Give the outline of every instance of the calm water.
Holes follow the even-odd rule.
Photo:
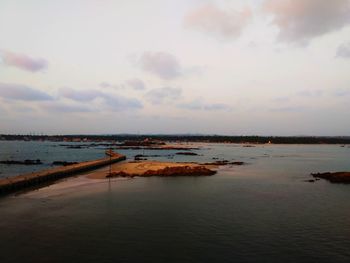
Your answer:
[[[314,183],[305,182],[310,172],[350,170],[350,148],[337,146],[301,146],[262,146],[247,148],[237,145],[205,145],[203,149],[195,151],[201,156],[173,156],[174,151],[148,151],[144,154],[167,155],[157,159],[170,160],[207,161],[214,157],[249,162],[247,166],[224,167],[215,175],[210,177],[148,178],[137,178],[130,180],[93,184],[83,191],[78,187],[74,193],[52,197],[20,195],[0,199],[0,262],[350,262],[350,185],[339,185],[321,181]],[[62,151],[63,156],[77,160],[102,157],[103,149],[67,149],[63,147],[48,147],[43,144],[22,142],[10,147],[16,152],[17,147],[36,149],[39,156],[41,150],[50,149],[50,153]],[[130,158],[141,151],[124,151]],[[41,158],[49,161],[47,154]]]

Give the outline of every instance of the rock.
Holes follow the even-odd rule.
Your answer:
[[[192,152],[177,152],[176,155],[185,155],[192,156],[196,156],[199,154]]]
[[[234,161],[236,162],[232,162],[229,164],[234,165],[244,165],[245,163],[241,161]]]
[[[18,161],[10,160],[0,161],[1,164],[14,165],[38,165],[42,164],[41,160],[40,159],[34,160],[30,160],[29,159],[22,161]]]
[[[77,162],[62,161],[55,161],[51,163],[53,164],[51,165],[59,165],[66,166],[71,165],[79,163]]]
[[[202,165],[222,165],[220,166],[225,165],[244,165],[245,163],[241,161],[235,161],[231,162],[227,160],[222,160],[213,162],[205,163]]]
[[[315,178],[321,178],[329,181],[333,183],[341,183],[350,184],[350,172],[328,172],[324,173],[312,173],[311,175]]]
[[[159,176],[163,177],[180,176],[208,176],[213,175],[217,172],[212,170],[211,170],[203,166],[194,166],[196,167],[188,166],[179,166],[175,167],[167,167],[157,170],[148,170],[141,174],[136,174],[128,173],[123,171],[115,172],[110,173],[112,174],[107,175],[108,178],[113,177],[131,177],[138,176],[142,177]]]
[[[77,145],[79,146],[68,146],[65,148],[70,149],[80,149],[84,147]]]
[[[136,161],[147,160],[147,158],[144,158],[135,156],[134,159]]]
[[[307,179],[309,180],[304,180],[304,182],[308,182],[313,183],[317,181],[314,179]]]

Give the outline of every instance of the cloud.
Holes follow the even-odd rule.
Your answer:
[[[247,8],[243,11],[225,10],[211,4],[206,4],[195,9],[191,11],[185,16],[184,21],[184,25],[189,28],[195,29],[200,31],[224,38],[237,38],[241,34],[242,30],[246,27],[248,22],[251,18],[252,14],[251,10]]]
[[[164,87],[164,88],[155,89],[151,90],[147,93],[146,92],[145,98],[153,104],[160,104],[172,102],[181,98],[182,90],[179,88]]]
[[[44,92],[24,85],[18,84],[17,84],[0,83],[0,97],[7,99],[13,100],[34,101],[41,101],[54,100],[51,96]]]
[[[48,63],[45,59],[39,58],[33,58],[23,54],[14,53],[9,51],[2,50],[1,52],[0,50],[0,55],[5,65],[10,66],[16,67],[26,71],[37,72],[48,68]]]
[[[202,110],[209,111],[230,110],[230,108],[229,106],[225,104],[219,103],[210,104],[202,102],[200,99],[198,99],[191,101],[191,102],[179,104],[176,106],[179,108],[190,110]]]
[[[144,70],[148,72],[152,73],[163,79],[173,79],[178,77],[182,75],[182,69],[178,61],[175,56],[169,53],[163,52],[144,52],[137,62],[140,67]]]
[[[287,107],[271,108],[269,110],[270,112],[283,113],[296,113],[305,111],[307,108],[303,106],[285,106]]]
[[[324,91],[322,90],[302,90],[298,92],[297,91],[297,95],[301,97],[305,97],[314,98],[321,97],[323,95]]]
[[[143,90],[145,89],[145,85],[143,81],[137,78],[132,78],[134,79],[130,79],[126,81],[126,84],[135,90]]]
[[[96,110],[86,105],[80,105],[70,104],[59,102],[54,102],[52,103],[47,103],[40,105],[42,109],[49,112],[66,113],[78,113],[93,112]]]
[[[338,57],[350,59],[350,41],[349,43],[345,43],[339,46],[336,53],[336,57]]]
[[[81,90],[77,90],[69,88],[61,88],[58,93],[60,97],[67,98],[74,101],[81,102],[91,102],[97,99],[101,99],[103,104],[109,109],[114,111],[118,111],[135,109],[139,109],[143,107],[142,103],[138,99],[128,98],[113,94],[102,92],[98,90],[92,89]]]
[[[139,109],[143,108],[143,107],[142,103],[138,100],[133,98],[127,98],[120,96],[105,96],[104,99],[106,103],[110,110],[117,111],[129,110],[134,109]]]
[[[91,101],[99,97],[104,97],[105,95],[101,92],[97,90],[92,89],[76,90],[69,88],[60,88],[58,92],[59,96],[73,100],[83,102]]]
[[[272,23],[276,25],[279,29],[278,40],[286,42],[293,42],[306,43],[311,39],[339,29],[346,25],[350,22],[350,7],[349,0],[266,0],[263,6],[264,11],[273,15]]]
[[[333,91],[332,94],[334,96],[338,97],[342,97],[350,95],[350,89],[337,89]]]

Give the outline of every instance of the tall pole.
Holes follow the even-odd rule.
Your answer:
[[[112,154],[112,147],[110,144],[110,151],[109,158],[110,156],[109,170],[109,178],[111,175],[111,166],[112,162],[111,164]]]

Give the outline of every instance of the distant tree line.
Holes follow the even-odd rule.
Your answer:
[[[72,140],[103,141],[141,141],[147,139],[153,140],[170,141],[195,142],[231,143],[245,143],[264,144],[268,143],[277,144],[350,144],[350,136],[337,137],[315,136],[291,136],[287,137],[277,136],[234,136],[212,135],[135,135],[129,134],[107,135],[49,135],[14,135],[5,134],[0,136],[0,140],[26,140],[30,141],[33,140],[68,141]]]

